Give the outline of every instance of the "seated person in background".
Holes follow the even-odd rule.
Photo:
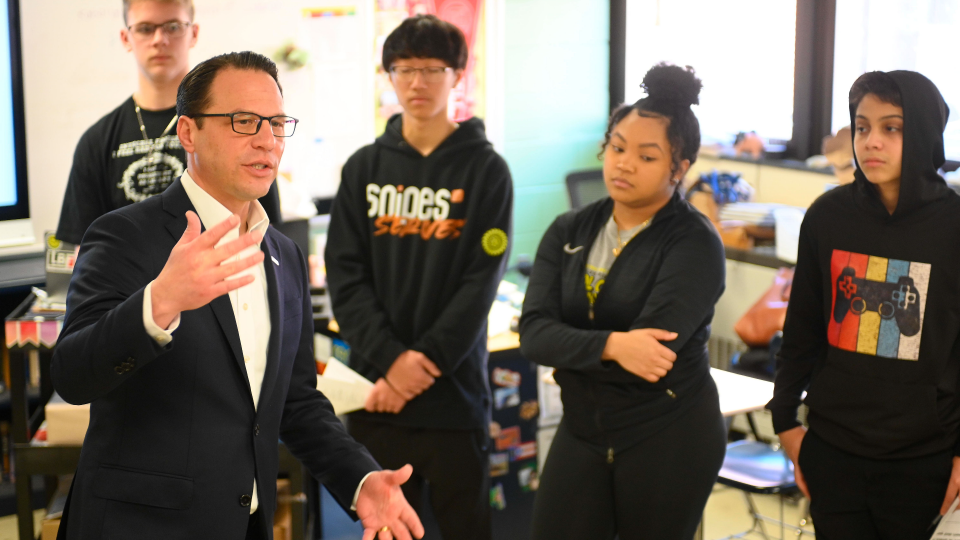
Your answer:
[[[555,377],[562,390],[564,415],[549,452],[534,505],[533,540],[599,540],[622,539],[690,540],[696,529],[725,455],[726,433],[706,348],[714,306],[724,289],[725,257],[720,238],[708,219],[683,199],[677,188],[696,156],[700,145],[699,123],[690,106],[697,103],[702,84],[691,69],[661,63],[649,70],[642,82],[648,96],[611,114],[603,146],[603,174],[609,197],[558,217],[546,232],[535,258],[519,326],[522,355],[537,363],[556,368]]]
[[[429,484],[430,501],[444,540],[490,540],[488,434],[490,394],[487,378],[487,318],[507,262],[512,215],[512,183],[507,165],[486,139],[483,122],[476,117],[459,123],[449,120],[448,95],[461,78],[468,54],[466,41],[458,27],[430,15],[410,17],[388,36],[383,46],[383,67],[389,74],[404,112],[393,116],[376,142],[357,151],[343,167],[342,181],[331,212],[325,260],[333,311],[344,338],[351,345],[351,366],[376,384],[364,410],[350,415],[349,430],[385,468],[412,462],[415,476],[403,488],[409,502],[418,509],[425,484]]]
[[[960,388],[960,317],[956,316],[960,300],[960,199],[937,173],[944,162],[943,133],[950,111],[933,82],[913,71],[867,72],[854,83],[848,96],[856,162],[855,181],[822,194],[807,211],[800,230],[798,260],[786,319],[773,400],[767,405],[785,451],[794,463],[798,485],[810,499],[817,537],[827,540],[869,539],[916,540],[929,537],[931,521],[954,501],[960,485]],[[797,420],[797,410],[806,389],[809,432]]]
[[[160,195],[97,218],[84,237],[68,293],[66,318],[50,367],[56,391],[70,404],[91,403],[90,424],[60,528],[60,539],[95,539],[99,538],[265,540],[272,536],[280,439],[345,508],[352,508],[363,522],[366,539],[401,540],[423,536],[421,524],[399,489],[412,470],[382,471],[365,449],[350,437],[317,387],[312,311],[304,257],[293,242],[274,230],[257,200],[269,191],[288,136],[293,134],[297,120],[285,115],[276,64],[260,54],[245,52],[218,56],[199,64],[182,80],[177,99],[177,134],[187,154],[187,171]]]
[[[123,0],[124,27],[120,32],[121,43],[128,52],[132,52],[138,68],[138,88],[130,98],[87,130],[77,144],[55,236],[68,243],[79,244],[87,228],[98,216],[162,192],[185,170],[186,156],[175,131],[177,115],[175,108],[177,88],[190,66],[188,52],[197,42],[199,27],[193,22],[194,8],[192,0]],[[260,200],[272,223],[280,223],[280,207],[276,184],[272,184],[269,192]]]

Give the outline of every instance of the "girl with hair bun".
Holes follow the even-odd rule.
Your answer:
[[[533,539],[631,539],[686,540],[692,538],[723,461],[725,449],[725,431],[716,387],[710,375],[706,345],[715,304],[724,289],[724,248],[711,222],[682,198],[677,186],[697,156],[700,144],[699,123],[690,106],[698,103],[701,83],[692,69],[661,63],[649,70],[642,82],[648,96],[616,110],[610,118],[602,147],[603,175],[609,197],[558,217],[546,232],[536,255],[520,322],[521,351],[529,360],[556,368],[555,379],[562,389],[564,415],[547,458],[534,508]]]

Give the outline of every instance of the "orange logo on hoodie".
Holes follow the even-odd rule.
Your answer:
[[[371,183],[366,186],[366,198],[369,205],[368,217],[376,218],[374,236],[390,235],[400,237],[418,235],[424,240],[435,239],[455,239],[459,237],[466,220],[460,219],[449,219],[450,205],[464,202],[465,194],[463,189],[448,190],[443,188],[437,190],[427,187],[380,185]]]

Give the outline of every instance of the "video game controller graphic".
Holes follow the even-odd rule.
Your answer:
[[[909,276],[901,276],[896,283],[874,281],[856,277],[854,267],[845,267],[837,279],[835,295],[834,320],[841,324],[849,311],[858,315],[868,311],[876,312],[885,320],[895,319],[901,334],[908,336],[915,336],[920,331],[920,293]]]

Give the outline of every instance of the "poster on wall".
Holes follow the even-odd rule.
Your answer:
[[[376,0],[375,13],[375,49],[374,65],[376,70],[375,85],[375,127],[377,135],[382,133],[389,117],[402,111],[388,75],[381,65],[383,44],[387,36],[408,17],[420,14],[432,14],[457,26],[464,34],[468,45],[469,57],[463,78],[450,94],[450,118],[455,121],[463,121],[475,116],[484,118],[486,101],[485,88],[486,64],[485,54],[486,46],[486,30],[484,20],[484,0]]]

